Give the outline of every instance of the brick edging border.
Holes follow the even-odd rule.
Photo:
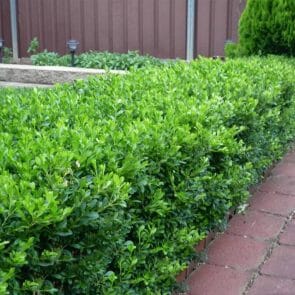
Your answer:
[[[220,232],[216,231],[210,231],[206,237],[202,240],[194,247],[196,255],[197,254],[201,253],[208,249],[209,246],[215,239]],[[186,281],[189,277],[198,267],[201,263],[199,263],[196,261],[191,261],[188,265],[186,269],[185,269],[176,276],[176,281],[178,284],[183,283],[187,282]],[[253,193],[256,192],[261,184],[266,181],[267,178],[271,176],[271,172],[276,165],[277,165],[279,161],[280,160],[276,161],[269,167],[264,171],[262,178],[260,182],[251,186],[250,186],[249,190],[250,196],[249,201]],[[237,213],[237,208],[234,208],[228,212],[227,221],[229,222],[238,212]],[[287,153],[292,151],[293,149],[294,151],[294,145],[291,145],[287,151]],[[173,293],[174,295],[178,295],[183,293]]]

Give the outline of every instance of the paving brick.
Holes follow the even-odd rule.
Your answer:
[[[291,245],[295,246],[295,219],[293,219],[287,226],[283,233],[281,234],[280,239],[280,243],[282,244]]]
[[[237,295],[242,294],[250,277],[250,274],[245,272],[239,272],[239,271],[223,267],[208,265],[207,264],[202,266],[189,277],[188,283],[190,291],[187,293],[190,295]]]
[[[295,177],[295,163],[281,162],[271,171],[271,174],[275,176],[284,176]]]
[[[256,268],[263,260],[267,250],[268,243],[264,242],[259,242],[252,239],[241,236],[237,236],[226,234],[222,234],[219,238],[215,240],[209,248],[208,255],[208,264],[214,264],[224,266],[230,266],[238,269],[249,270]]]
[[[281,162],[271,171],[271,174],[275,176],[284,176],[295,177],[295,163],[291,163]]]
[[[257,191],[254,194],[250,200],[250,208],[253,210],[259,210],[272,213],[275,214],[279,214],[285,216],[289,216],[295,208],[295,197],[291,196],[282,195],[274,193],[269,193]]]
[[[284,217],[281,217],[257,211],[249,210],[245,214],[241,215],[242,214],[234,216],[230,222],[227,232],[237,234],[249,236],[256,238],[263,239],[269,239],[277,237],[284,223]]]
[[[279,246],[273,250],[273,252],[271,256],[266,262],[263,266],[261,272],[263,274],[271,275],[283,278],[295,279],[295,247],[289,246]]]
[[[265,192],[274,192],[286,194],[295,196],[295,178],[286,176],[279,175],[277,176],[269,177],[266,181],[259,186],[259,190]]]
[[[292,152],[287,153],[284,157],[281,162],[290,163],[295,163],[295,151],[290,151]]]
[[[248,295],[294,295],[295,285],[295,281],[288,279],[283,279],[272,277],[263,276],[259,276],[255,281],[254,284],[247,294]]]

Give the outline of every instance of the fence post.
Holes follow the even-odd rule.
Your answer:
[[[187,0],[187,35],[186,54],[186,58],[188,62],[194,58],[194,47],[195,27],[195,0]]]
[[[18,61],[19,56],[18,47],[18,35],[17,16],[17,11],[16,0],[10,0],[10,8],[11,26],[12,41],[13,55],[13,59],[14,61]]]

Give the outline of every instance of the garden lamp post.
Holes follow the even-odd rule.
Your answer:
[[[77,48],[79,44],[80,43],[76,40],[70,39],[67,43],[68,48],[71,54],[71,66],[74,67],[75,65],[75,55]]]
[[[0,63],[2,63],[3,51],[4,44],[4,40],[0,37]]]

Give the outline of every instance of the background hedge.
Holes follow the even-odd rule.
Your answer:
[[[249,186],[259,180],[261,174],[274,160],[279,158],[294,136],[295,122],[295,84],[294,63],[282,58],[252,59],[223,62],[202,59],[190,64],[183,62],[168,67],[143,69],[124,76],[105,76],[78,82],[71,86],[59,86],[51,90],[34,90],[30,91],[4,90],[0,92],[0,282],[0,294],[170,294],[177,275],[193,257],[193,246],[204,237],[209,230],[225,228],[227,211],[247,201]]]
[[[240,44],[239,48],[240,54],[276,54],[295,55],[295,0],[248,0],[245,11],[243,13],[240,22],[239,34],[240,38]]]
[[[131,68],[136,69],[151,66],[160,66],[168,63],[157,58],[147,55],[141,55],[135,51],[130,51],[127,53],[122,53],[100,52],[90,51],[81,54],[75,57],[75,64],[77,67],[88,68],[106,69],[113,70],[130,70]],[[48,52],[46,49],[45,51],[31,56],[31,60],[33,65],[44,66],[71,66],[71,56],[69,55],[60,56],[60,55],[54,52]]]

